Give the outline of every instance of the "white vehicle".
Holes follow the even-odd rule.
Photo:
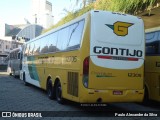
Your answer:
[[[7,71],[9,74],[14,76],[15,77],[19,77],[21,68],[22,68],[22,54],[21,56],[22,52],[21,46],[20,48],[16,48],[10,51],[8,58],[8,66]]]

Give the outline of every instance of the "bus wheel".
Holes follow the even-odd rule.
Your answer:
[[[149,101],[149,95],[147,87],[145,85],[145,92],[143,102],[143,104],[147,104]]]
[[[14,69],[13,72],[13,77],[16,78],[15,71]]]
[[[58,80],[58,83],[56,85],[56,99],[58,103],[63,104],[64,103],[64,99],[62,97],[62,90],[60,82]]]
[[[23,75],[23,82],[26,87],[28,84],[26,81],[25,74],[24,72]]]
[[[51,79],[49,79],[47,83],[47,94],[50,99],[54,99],[55,97],[54,93]]]

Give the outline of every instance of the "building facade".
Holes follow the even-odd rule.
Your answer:
[[[34,23],[38,24],[42,26],[46,29],[52,26],[53,24],[53,22],[54,18],[53,20],[52,9],[52,3],[48,2],[50,1],[44,0],[32,0],[32,16]]]
[[[0,23],[0,65],[3,64],[4,64],[5,58],[9,53],[11,49],[12,50],[16,48],[20,47],[24,44],[23,43],[40,35],[43,29],[43,27],[39,25],[33,24],[17,25],[9,25],[5,23],[1,22]]]

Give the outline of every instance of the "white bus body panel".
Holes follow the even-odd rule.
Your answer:
[[[90,51],[90,55],[92,62],[98,66],[107,68],[118,69],[133,69],[138,68],[143,65],[144,61],[144,25],[142,19],[139,18],[135,16],[120,14],[104,11],[92,11],[91,14],[91,39],[90,46],[91,44]],[[114,31],[115,27],[114,25],[118,22],[131,23],[132,25],[124,30],[128,30],[128,34],[123,36],[117,35]],[[106,59],[102,59],[97,57],[98,55],[105,56],[131,58],[138,58],[138,60],[136,61],[118,60],[113,60],[115,59],[110,60]],[[142,55],[136,56],[127,56],[128,52],[132,54],[133,52],[134,54],[134,50],[141,52]],[[94,50],[95,46],[98,46],[102,48],[97,48],[96,52],[100,52],[97,55]],[[118,53],[117,54],[115,49],[111,54],[111,52],[112,48],[118,49]],[[105,55],[102,51],[103,48],[108,48],[104,51],[106,52]],[[113,29],[110,28],[109,25],[112,26],[113,24]],[[124,26],[120,26],[118,27],[122,27]]]

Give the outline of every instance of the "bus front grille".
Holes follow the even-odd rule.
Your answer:
[[[74,96],[78,97],[78,73],[76,72],[68,72],[68,84],[67,93]]]

